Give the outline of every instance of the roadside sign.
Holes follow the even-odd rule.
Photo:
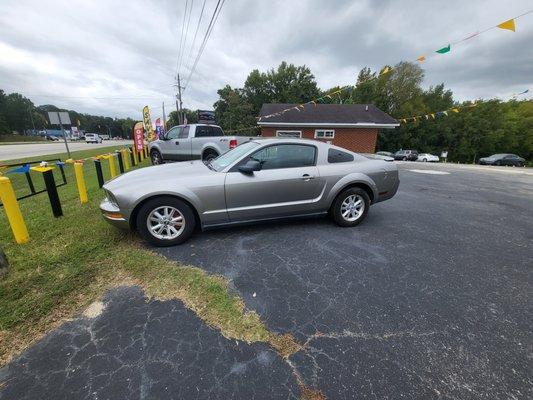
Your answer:
[[[135,125],[133,130],[133,134],[134,144],[137,151],[140,152],[144,149],[144,131],[143,122],[137,122]]]
[[[53,111],[55,112],[48,112],[48,114],[49,120],[51,125],[60,125],[64,124],[67,125],[71,125],[70,117],[69,116],[68,112],[57,112]]]
[[[155,136],[152,124],[149,109],[147,105],[143,109],[143,117],[144,127],[148,135],[147,136],[148,141],[152,141],[155,140]]]

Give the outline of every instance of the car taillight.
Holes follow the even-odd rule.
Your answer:
[[[231,139],[229,143],[229,149],[233,149],[233,148],[237,147],[237,139]]]

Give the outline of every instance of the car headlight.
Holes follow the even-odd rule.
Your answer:
[[[110,203],[117,207],[118,207],[118,203],[115,197],[110,191],[106,190],[104,190],[107,198]]]

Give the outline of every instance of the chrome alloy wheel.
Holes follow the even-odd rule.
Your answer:
[[[185,220],[182,213],[176,208],[169,206],[161,206],[151,211],[147,219],[147,227],[150,234],[159,239],[168,240],[174,239],[181,235],[185,227]]]
[[[361,217],[364,212],[365,208],[365,203],[363,197],[357,194],[352,194],[344,199],[341,205],[341,214],[343,218],[347,221],[351,222],[355,221]]]
[[[151,157],[152,163],[153,165],[157,165],[162,164],[161,156],[160,155],[158,151],[154,151],[151,153]]]

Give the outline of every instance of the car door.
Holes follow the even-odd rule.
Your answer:
[[[168,131],[165,136],[165,140],[162,140],[160,144],[160,150],[161,148],[163,158],[167,160],[177,160],[177,158],[179,147],[179,141],[178,137],[182,129],[182,126],[175,126]]]
[[[187,125],[179,128],[181,128],[178,133],[177,137],[174,141],[175,147],[175,152],[176,156],[175,160],[180,161],[191,160],[191,139],[189,138],[189,134],[191,127]]]
[[[230,221],[240,221],[271,218],[310,213],[316,211],[317,201],[320,197],[325,184],[321,178],[316,163],[318,149],[314,145],[302,144],[276,144],[262,148],[243,160],[226,174],[225,189],[227,211]],[[262,170],[249,174],[241,173],[237,167],[247,162],[251,158],[258,160],[262,165]]]

